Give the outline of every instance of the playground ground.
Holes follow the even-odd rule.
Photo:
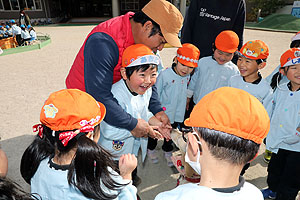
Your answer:
[[[3,56],[0,57],[1,64],[0,71],[1,88],[0,91],[0,103],[2,110],[0,117],[0,133],[1,139],[0,144],[2,148],[7,154],[9,162],[9,166],[8,177],[14,180],[22,186],[26,191],[30,191],[29,185],[24,182],[20,174],[19,169],[21,155],[32,140],[34,136],[32,132],[32,125],[38,123],[41,106],[51,92],[65,88],[64,82],[73,61],[86,36],[94,26],[55,26],[53,27],[36,27],[37,32],[48,33],[51,37],[52,43],[49,45],[39,50],[31,51]],[[138,189],[140,195],[143,200],[151,200],[160,192],[168,190],[175,187],[178,174],[176,170],[168,167],[161,151],[161,142],[157,148],[160,156],[158,164],[153,164],[147,160],[144,165],[140,164],[138,167],[138,175],[142,178],[142,182]],[[264,78],[279,64],[280,56],[289,46],[293,33],[275,32],[252,30],[245,29],[244,41],[259,39],[264,41],[270,47],[270,55],[267,63],[267,67],[261,71]],[[266,187],[266,169],[267,165],[263,162],[262,153],[265,150],[263,144],[258,158],[251,163],[251,166],[245,175],[246,180],[254,184],[260,188]],[[171,66],[172,58],[175,56],[176,48],[166,48],[160,53],[165,67]]]

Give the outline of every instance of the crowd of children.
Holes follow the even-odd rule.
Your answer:
[[[18,46],[22,46],[31,44],[32,42],[32,41],[36,40],[36,33],[34,29],[31,25],[27,25],[27,27],[25,24],[17,25],[16,21],[12,19],[12,20],[9,21],[9,23],[1,23],[0,28],[0,39],[3,39],[11,37],[15,37],[15,39],[17,43]]]
[[[137,158],[140,150],[143,162],[147,154],[153,163],[158,163],[156,148],[157,139],[163,139],[163,135],[175,129],[181,130],[183,121],[186,126],[193,127],[193,133],[188,133],[185,160],[197,174],[202,174],[199,184],[189,183],[158,195],[155,199],[198,199],[201,195],[207,199],[259,199],[268,198],[280,200],[295,200],[300,187],[300,104],[300,47],[300,32],[292,38],[291,48],[281,55],[279,68],[269,81],[263,78],[259,71],[265,67],[269,53],[268,45],[259,39],[246,42],[238,51],[239,38],[235,32],[227,30],[220,33],[213,44],[213,55],[199,59],[201,52],[194,45],[187,43],[178,48],[176,56],[171,67],[165,69],[158,74],[159,57],[154,54],[151,49],[140,43],[128,47],[122,55],[121,80],[112,85],[112,94],[120,106],[132,116],[150,125],[148,137],[134,137],[130,131],[113,126],[103,121],[106,111],[105,106],[86,93],[75,89],[66,89],[52,93],[43,105],[40,115],[40,123],[33,127],[37,134],[34,140],[24,152],[21,162],[21,174],[25,181],[31,185],[32,198],[41,199],[137,199],[137,187],[141,180],[137,175]],[[246,182],[242,176],[252,160],[256,157],[260,145],[266,137],[266,149],[272,153],[268,167],[267,189],[260,191],[254,186]],[[148,109],[154,83],[155,83],[162,106],[170,121],[171,126],[164,126]],[[12,34],[19,41],[30,41],[35,35],[31,33],[33,27],[21,25],[19,28],[12,19]],[[173,165],[171,158],[174,145],[171,140],[164,139],[162,148],[169,167]],[[192,98],[195,106],[189,118],[184,121],[184,116]],[[0,176],[5,176],[7,171],[7,161],[0,165]],[[237,52],[238,56],[237,66],[230,61]],[[4,152],[0,151],[0,160],[7,160]],[[12,184],[8,187],[16,187]]]

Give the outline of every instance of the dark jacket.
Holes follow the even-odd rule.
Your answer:
[[[245,19],[245,0],[228,0],[224,1],[218,0],[192,0],[186,15],[183,26],[182,30],[182,34],[181,43],[191,43],[198,47],[200,51],[200,57],[210,56],[213,53],[212,48],[212,44],[219,33],[225,30],[231,30],[237,33],[239,37],[240,41],[239,48],[243,45],[243,34]]]

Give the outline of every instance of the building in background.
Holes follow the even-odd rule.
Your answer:
[[[141,10],[142,7],[150,1],[148,0],[0,0],[0,21],[14,19],[18,19],[20,10],[24,9],[25,11],[33,21],[40,21],[56,23],[59,22],[65,22],[72,18],[109,18],[124,14],[129,11],[135,12]],[[183,15],[185,12],[186,4],[186,0],[170,0],[174,5],[183,10]]]

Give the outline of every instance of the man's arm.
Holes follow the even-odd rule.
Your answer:
[[[113,39],[108,35],[104,33],[99,32],[91,35],[87,40],[85,45],[84,54],[84,76],[85,82],[86,92],[90,94],[98,101],[104,104],[107,110],[106,115],[104,121],[111,125],[131,131],[136,127],[138,121],[125,111],[122,108],[118,103],[111,92],[111,89],[113,81],[113,72],[114,68],[117,64],[119,59],[119,50],[117,45]]]
[[[159,95],[158,97],[157,89],[155,85],[153,85],[152,88],[152,95],[150,99],[149,105],[148,109],[149,107],[149,109],[153,114],[154,115],[161,111],[163,111],[162,107],[161,109],[161,104],[159,100]]]

